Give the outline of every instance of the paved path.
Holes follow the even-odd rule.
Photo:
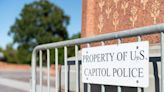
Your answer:
[[[29,83],[31,73],[28,71],[0,71],[0,92],[30,92],[30,87],[31,89],[30,85],[30,81]],[[53,79],[51,82],[52,85],[51,86],[50,92],[55,92],[55,87],[54,89],[55,85],[54,86],[55,82]],[[47,86],[46,88],[47,82],[45,79],[43,82],[44,87],[43,85],[43,92],[47,92]],[[38,88],[37,92],[39,92],[39,87],[37,84],[37,90]],[[37,79],[39,79],[38,77]]]
[[[28,92],[30,91],[26,91],[18,89],[13,88],[6,86],[0,85],[0,92]]]
[[[2,88],[2,90],[8,89],[7,88],[7,87],[9,88],[13,88],[21,90],[17,92],[31,92],[30,91],[30,87],[31,89],[30,84],[31,83],[28,83],[20,81],[9,79],[4,78],[0,77],[0,85],[6,86],[6,88],[3,89],[3,87],[1,87],[0,88]],[[47,91],[47,87],[45,86],[43,86],[43,92],[46,92]],[[55,88],[50,88],[50,92],[55,92]],[[39,92],[39,85],[37,85],[37,90],[38,88],[37,92]],[[5,92],[13,92],[13,91],[2,91]],[[15,91],[16,92],[18,91]]]

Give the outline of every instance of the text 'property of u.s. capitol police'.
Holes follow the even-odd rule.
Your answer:
[[[128,43],[116,45],[98,46],[99,47],[83,48],[82,51],[82,82],[85,83],[99,84],[110,85],[128,86],[137,87],[148,87],[149,83],[149,43],[148,41],[144,41],[142,42],[138,42]]]

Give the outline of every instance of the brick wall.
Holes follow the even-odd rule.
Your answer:
[[[145,26],[152,25],[164,22],[164,8],[163,3],[164,5],[164,0],[83,0],[82,21],[82,37],[88,37],[97,35],[102,34],[116,32],[128,29],[136,28]],[[159,35],[157,34],[153,35],[145,36],[142,37],[143,40],[150,40],[151,43],[158,43],[159,41]],[[130,39],[123,39],[124,42],[131,41],[135,41],[136,39],[137,38],[132,38]],[[112,43],[116,41],[110,41]]]

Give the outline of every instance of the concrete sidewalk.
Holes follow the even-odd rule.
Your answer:
[[[6,86],[0,85],[0,92],[28,92],[30,91],[26,91],[13,88]]]
[[[30,83],[20,81],[4,78],[0,77],[0,90],[5,90],[1,92],[30,92],[31,90]],[[47,91],[47,87],[45,86],[43,86],[42,90],[44,91],[42,92],[46,92]],[[50,91],[51,92],[55,92],[55,88],[52,88],[51,86]],[[39,88],[40,88],[38,84],[37,86],[37,92],[39,92]],[[14,91],[10,89],[14,89],[18,91]],[[10,91],[7,91],[8,90]]]

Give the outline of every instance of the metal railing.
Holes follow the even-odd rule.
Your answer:
[[[50,92],[50,56],[50,52],[49,50],[53,48],[55,49],[55,53],[56,75],[56,86],[55,84],[56,90],[55,88],[56,92],[60,91],[59,90],[59,82],[58,61],[58,48],[64,47],[64,57],[65,75],[65,92],[68,92],[68,71],[67,56],[68,58],[67,51],[67,47],[71,46],[75,46],[75,53],[76,61],[75,59],[76,69],[76,92],[79,92],[80,87],[79,78],[80,75],[78,74],[79,72],[79,68],[78,64],[79,64],[77,56],[78,50],[78,45],[87,44],[87,47],[90,47],[90,43],[95,42],[102,42],[102,45],[104,45],[104,41],[117,39],[119,44],[121,43],[121,39],[124,38],[133,37],[137,37],[139,42],[140,40],[141,42],[141,36],[149,34],[160,33],[161,49],[161,86],[160,84],[161,89],[160,92],[164,92],[164,54],[164,24],[160,24],[156,25],[148,26],[145,27],[132,29],[123,31],[106,34],[98,35],[93,37],[76,39],[74,40],[63,41],[59,42],[46,44],[40,45],[36,47],[35,48],[32,53],[32,92],[37,92],[36,89],[36,63],[37,55],[36,55],[39,51],[40,73],[40,92],[42,92],[42,80],[43,76],[42,71],[42,52],[43,50],[47,50],[47,71],[48,75],[47,80],[47,86],[48,88],[46,92]],[[105,92],[105,86],[103,85],[101,85],[101,92]],[[88,92],[91,92],[91,86],[92,85],[88,84]],[[123,91],[121,90],[123,89],[119,86],[118,85],[117,90],[119,92]],[[138,92],[141,92],[142,88],[138,88]]]

